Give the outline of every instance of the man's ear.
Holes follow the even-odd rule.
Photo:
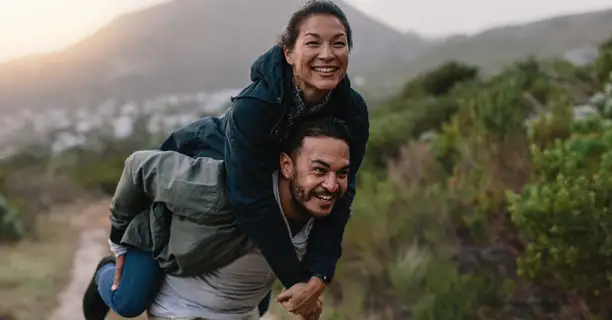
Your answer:
[[[292,160],[290,156],[283,152],[280,155],[280,169],[281,173],[285,179],[291,179],[293,174],[293,167],[294,165]]]
[[[286,47],[283,47],[283,49],[284,55],[286,60],[289,65],[293,65],[293,59],[291,55],[292,51],[292,50]]]

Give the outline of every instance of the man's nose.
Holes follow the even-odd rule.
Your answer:
[[[335,193],[338,190],[339,186],[337,182],[337,179],[335,175],[329,175],[325,180],[322,185],[327,191],[331,193]]]

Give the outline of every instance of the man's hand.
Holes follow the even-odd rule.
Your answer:
[[[116,258],[116,269],[113,283],[111,289],[113,291],[117,290],[119,285],[122,273],[123,266],[125,261],[125,254],[121,255]]]
[[[276,299],[288,311],[297,315],[308,315],[312,313],[312,311],[316,309],[319,304],[319,298],[323,292],[326,286],[324,282],[319,277],[312,277],[308,283],[298,283],[280,293]]]

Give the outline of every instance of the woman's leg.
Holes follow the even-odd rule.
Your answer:
[[[145,312],[155,298],[160,288],[163,281],[163,272],[154,258],[151,253],[146,252],[136,249],[129,249],[125,256],[125,260],[121,278],[118,288],[114,291],[111,290],[114,278],[115,270],[115,264],[111,263],[104,265],[96,272],[95,279],[99,293],[103,301],[115,312],[123,317],[136,317]]]

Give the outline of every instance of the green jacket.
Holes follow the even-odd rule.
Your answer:
[[[254,247],[245,233],[236,223],[235,218],[229,207],[225,183],[225,161],[204,157],[194,158],[172,151],[135,151],[128,157],[111,203],[111,222],[113,228],[124,231],[120,244],[137,248],[152,253],[166,273],[178,276],[192,276],[201,275],[230,263]]]

